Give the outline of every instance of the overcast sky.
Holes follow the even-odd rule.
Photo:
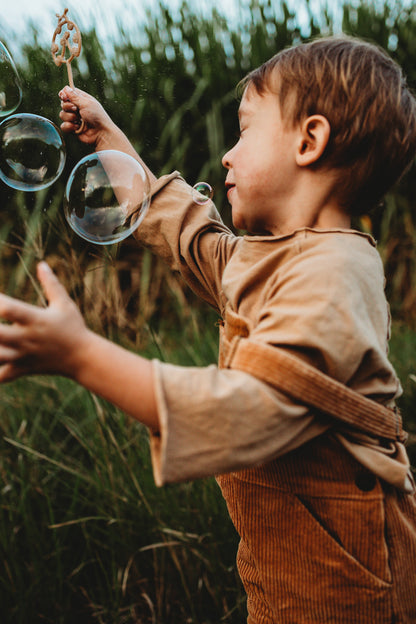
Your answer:
[[[36,25],[38,32],[48,40],[52,38],[57,22],[56,13],[62,14],[65,8],[69,8],[69,17],[74,20],[82,31],[93,25],[99,33],[117,35],[120,23],[128,33],[130,24],[137,24],[137,19],[141,16],[145,19],[146,9],[159,5],[159,0],[0,0],[0,39],[12,40],[11,34],[19,33],[19,42],[24,35],[24,25],[31,21]],[[218,8],[232,20],[239,16],[243,7],[248,5],[250,0],[188,0],[188,4],[196,11],[210,12],[214,6]],[[287,0],[287,4],[295,8],[302,20],[302,9],[309,0]],[[315,12],[319,13],[320,9],[327,4],[327,0],[310,0],[309,4]],[[181,5],[181,0],[164,0],[164,4],[172,10]],[[328,0],[334,7],[334,11],[339,13],[339,8],[342,4],[341,0]],[[279,7],[280,1],[276,0],[275,5]],[[130,19],[133,13],[135,19]],[[14,46],[19,44],[12,42]]]
[[[9,38],[11,32],[22,33],[23,25],[32,20],[40,32],[45,34],[46,38],[52,35],[57,24],[56,13],[62,14],[65,8],[69,7],[69,17],[76,21],[81,30],[94,25],[97,30],[116,34],[120,23],[128,30],[131,23],[137,24],[137,16],[145,16],[146,9],[159,5],[159,0],[0,0],[0,38]],[[242,6],[249,4],[250,0],[188,0],[188,4],[196,11],[209,11],[215,6],[232,19],[240,14]],[[304,7],[307,3],[316,15],[325,7],[330,6],[332,15],[339,21],[341,17],[343,0],[286,0],[287,5],[297,11],[300,21],[305,13]],[[163,0],[164,4],[171,9],[180,6],[182,0]],[[401,0],[400,4],[407,6],[414,4],[414,0]],[[275,0],[271,5],[279,7],[282,2]],[[361,0],[349,0],[350,4],[359,4]],[[372,0],[377,4],[383,5],[384,0]],[[396,4],[395,0],[391,0],[392,7]],[[131,19],[132,12],[135,17]]]
[[[0,34],[14,32],[22,32],[22,28],[30,19],[41,32],[50,32],[52,37],[57,22],[56,13],[62,14],[65,8],[69,8],[68,16],[77,23],[81,30],[93,24],[97,28],[116,32],[117,24],[121,23],[128,29],[129,24],[133,21],[137,24],[137,16],[145,16],[146,9],[159,4],[158,0],[0,0]],[[189,5],[197,10],[208,10],[214,6],[218,6],[231,13],[238,4],[238,0],[228,0],[224,3],[220,0],[189,0]],[[180,0],[164,0],[164,4],[170,8],[176,8],[181,4]],[[129,17],[134,13],[134,21]]]
[[[11,32],[19,33],[19,39],[24,36],[24,25],[31,21],[35,25],[39,32],[47,38],[51,38],[57,24],[57,13],[62,14],[65,8],[69,8],[68,16],[75,21],[82,30],[93,25],[99,30],[116,32],[118,22],[128,25],[131,12],[133,11],[135,15],[145,15],[144,7],[153,5],[156,0],[146,0],[142,1],[136,0],[0,0],[0,34],[8,38]],[[176,4],[176,0],[169,0],[169,4]]]

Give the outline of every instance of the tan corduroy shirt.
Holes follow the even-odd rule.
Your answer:
[[[225,226],[211,201],[201,204],[193,202],[191,188],[175,173],[161,178],[155,185],[150,210],[135,235],[138,241],[163,258],[173,270],[177,270],[195,292],[217,310],[222,318],[228,309],[245,320],[254,339],[287,350],[364,395],[388,405],[401,393],[400,384],[386,353],[390,319],[384,292],[383,267],[373,238],[353,230],[319,230],[303,228],[285,236],[236,236]],[[157,400],[161,429],[151,440],[153,466],[157,485],[224,473],[261,464],[297,448],[326,430],[330,426],[305,406],[295,403],[283,394],[245,372],[218,368],[214,365],[203,367],[183,367],[154,361]],[[335,431],[338,440],[362,464],[384,480],[406,491],[412,488],[406,453],[401,443],[392,443],[387,449],[374,439],[356,438],[339,426]]]

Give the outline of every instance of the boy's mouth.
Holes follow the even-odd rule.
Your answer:
[[[225,182],[226,193],[227,195],[228,201],[230,201],[230,196],[232,191],[235,187],[235,184],[229,182]]]

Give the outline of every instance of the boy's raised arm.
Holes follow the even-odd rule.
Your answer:
[[[66,87],[59,93],[62,109],[60,113],[62,131],[69,133],[76,133],[80,141],[97,150],[115,150],[122,151],[132,156],[143,166],[149,177],[153,202],[144,220],[134,234],[138,242],[163,259],[172,270],[179,271],[186,282],[200,297],[222,312],[221,293],[222,289],[220,282],[223,268],[229,255],[233,253],[238,240],[225,225],[212,202],[201,204],[194,201],[191,187],[175,172],[158,180],[134,149],[126,136],[114,123],[99,102],[92,96],[82,90]],[[118,173],[114,171],[107,171],[110,178]],[[170,188],[167,192],[160,192],[166,185]]]
[[[137,153],[126,136],[111,119],[100,103],[92,96],[78,88],[72,89],[67,86],[60,91],[61,107],[60,117],[62,121],[61,128],[64,132],[68,133],[77,131],[77,135],[80,141],[93,147],[96,151],[112,149],[121,151],[130,155],[140,162],[148,174],[151,184],[155,181],[156,177]]]
[[[59,374],[73,379],[89,390],[110,401],[154,431],[158,431],[159,425],[153,383],[153,368],[151,362],[116,345],[88,329],[79,310],[46,262],[38,264],[38,276],[49,303],[46,308],[33,306],[0,293],[0,319],[7,322],[0,323],[0,383],[10,381],[24,375],[35,374]]]

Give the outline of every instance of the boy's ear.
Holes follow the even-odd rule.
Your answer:
[[[317,162],[323,153],[328,143],[330,135],[331,129],[329,122],[323,115],[312,115],[303,121],[300,128],[300,138],[296,154],[296,161],[299,166],[307,166]]]

